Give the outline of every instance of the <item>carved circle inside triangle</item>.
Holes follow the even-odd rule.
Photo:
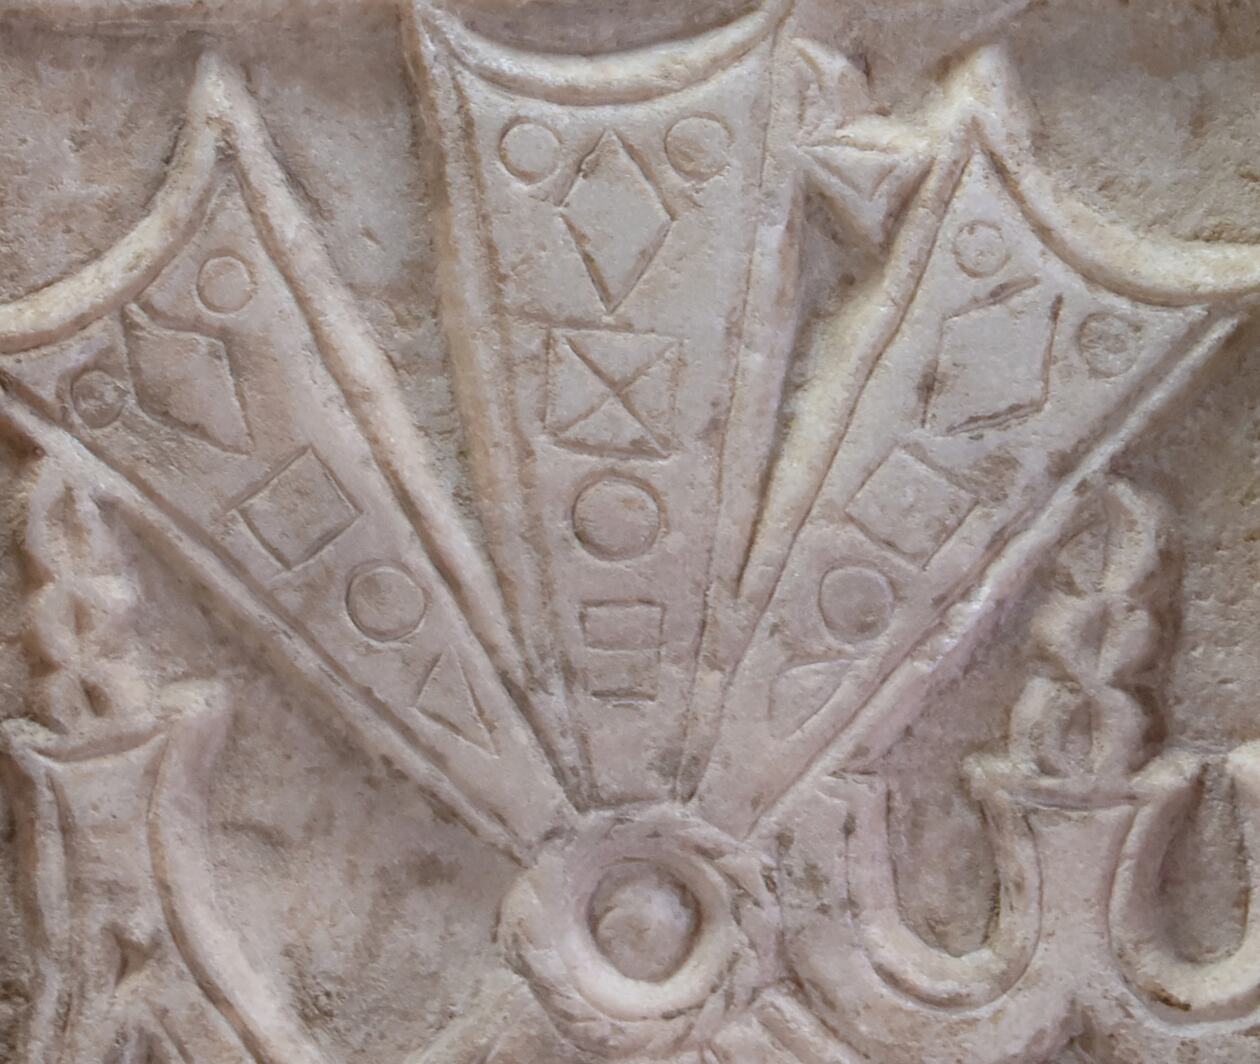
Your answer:
[[[675,123],[666,135],[665,146],[667,156],[674,169],[683,177],[698,182],[708,181],[728,167],[731,136],[725,125],[716,119],[704,116],[687,116]]]
[[[892,619],[895,607],[895,596],[888,579],[875,569],[856,566],[833,568],[825,574],[820,583],[819,596],[819,608],[826,627],[837,637],[847,642],[863,642],[875,638],[885,630]]]
[[[80,420],[89,428],[102,429],[113,423],[120,415],[126,400],[126,390],[120,382],[108,373],[96,368],[89,368],[76,377],[70,387],[71,402]]]
[[[658,538],[663,522],[660,502],[653,491],[641,481],[618,475],[606,475],[580,489],[574,503],[571,518],[575,536],[584,549],[595,557],[607,561],[625,561],[642,556],[652,548]]]
[[[500,141],[500,158],[505,168],[516,178],[528,184],[533,184],[543,180],[555,171],[560,155],[560,142],[555,133],[544,125],[530,120],[518,120],[505,130]]]
[[[1140,327],[1135,323],[1111,312],[1097,312],[1089,315],[1083,320],[1077,334],[1078,349],[1091,372],[1102,378],[1111,378],[1119,376],[1130,370],[1137,360],[1140,352]]]
[[[198,297],[205,308],[215,313],[228,314],[239,312],[251,301],[256,287],[253,275],[248,265],[238,257],[229,253],[208,257],[200,268],[196,283]]]
[[[394,564],[374,563],[355,574],[349,582],[346,595],[346,607],[352,622],[369,638],[379,642],[390,642],[405,638],[418,628],[427,608],[427,601],[423,591],[409,573]]]
[[[954,257],[960,269],[970,276],[977,278],[985,278],[995,275],[1009,260],[1009,251],[999,226],[986,221],[973,221],[961,227],[955,237],[953,248]]]

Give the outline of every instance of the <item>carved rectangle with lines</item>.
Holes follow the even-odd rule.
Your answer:
[[[635,601],[588,602],[581,607],[579,619],[585,645],[588,649],[585,672],[588,689],[596,698],[611,700],[655,699],[660,665],[664,609],[659,603]]]

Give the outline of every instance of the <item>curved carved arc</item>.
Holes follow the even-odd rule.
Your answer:
[[[1150,302],[1178,305],[1255,296],[1260,288],[1260,252],[1251,244],[1145,237],[1061,193],[1052,177],[1038,165],[1032,146],[1031,123],[1028,118],[1035,110],[1024,96],[1016,69],[1005,46],[992,45],[979,50],[970,62],[966,77],[979,105],[973,114],[977,127],[1018,196],[1023,210],[1052,249],[1089,279],[1122,294]]]
[[[227,701],[208,699],[188,709],[170,733],[158,772],[149,813],[149,842],[158,889],[170,934],[202,991],[224,1017],[260,1064],[324,1064],[324,1059],[257,970],[246,959],[237,940],[218,913],[213,896],[213,878],[207,860],[207,802],[213,766],[225,741],[229,719]]]
[[[117,244],[78,273],[11,303],[0,305],[0,354],[24,351],[66,337],[129,300],[153,280],[203,221],[216,183],[219,156],[233,156],[254,221],[303,310],[325,360],[405,513],[504,678],[518,687],[524,678],[519,653],[508,626],[496,580],[458,517],[448,492],[434,474],[429,445],[405,411],[394,373],[339,278],[316,230],[297,204],[272,151],[260,114],[235,68],[211,52],[201,56],[178,148],[150,212]]]
[[[101,503],[117,505],[127,521],[172,564],[189,571],[213,604],[257,633],[276,667],[330,701],[367,747],[399,767],[433,800],[461,820],[477,837],[521,862],[539,828],[518,832],[511,821],[519,814],[524,824],[541,814],[546,825],[552,785],[546,780],[537,781],[541,793],[524,795],[508,789],[493,759],[466,743],[465,760],[457,766],[421,740],[386,706],[347,679],[302,636],[266,605],[256,589],[202,542],[196,530],[166,512],[128,480],[92,456],[79,442],[39,419],[34,413],[0,395],[0,422],[37,443],[47,456],[68,466],[85,465],[92,471],[94,497]],[[451,778],[452,769],[462,768],[463,783]],[[470,779],[483,781],[479,787],[471,786]]]
[[[1181,958],[1167,945],[1161,924],[1158,891],[1162,864],[1173,835],[1191,799],[1203,763],[1190,754],[1174,754],[1155,761],[1137,780],[1139,791],[1147,796],[1126,840],[1116,874],[1110,908],[1110,928],[1117,962],[1137,994],[1167,1022],[1182,1024],[1237,1019],[1253,1012],[1260,1000],[1260,854],[1260,742],[1237,747],[1225,760],[1239,803],[1250,884],[1250,902],[1243,938],[1234,952],[1222,960],[1198,964]]]
[[[1037,947],[1041,926],[1041,887],[1040,864],[1034,837],[1024,815],[1009,794],[992,785],[978,765],[972,765],[971,788],[984,812],[987,831],[994,853],[1001,888],[996,923],[981,946],[959,957],[930,946],[903,921],[888,836],[889,791],[885,783],[876,777],[840,777],[831,790],[847,804],[853,818],[847,849],[849,899],[854,920],[873,966],[891,984],[918,999],[944,1008],[979,1007],[1005,994],[1025,972]]]
[[[198,77],[190,94],[185,121],[168,169],[171,175],[152,200],[149,213],[111,249],[79,271],[11,303],[0,304],[0,355],[16,353],[66,337],[143,291],[201,224],[209,205],[222,145],[219,133],[211,121],[213,88],[204,76]]]
[[[1019,978],[1028,970],[1011,954],[1003,961],[984,954],[955,958],[939,955],[900,924],[890,878],[862,866],[866,861],[889,861],[883,835],[884,789],[851,779],[829,781],[821,791],[805,796],[779,820],[780,857],[779,890],[785,921],[785,947],[790,971],[810,1010],[864,1059],[896,1064],[920,1064],[925,1060],[965,1060],[972,1064],[1005,1064],[1013,1060],[1043,1060],[1064,1042],[1072,1017],[1073,986],[1057,978]],[[1015,947],[1016,955],[1027,953],[1037,967],[1035,917],[1028,911],[1021,934],[1034,938]],[[882,906],[881,927],[859,926]],[[954,1002],[944,1006],[932,998]],[[908,952],[895,958],[894,949]]]
[[[490,40],[462,24],[459,19],[425,0],[404,0],[407,12],[415,23],[440,35],[459,61],[490,82],[520,94],[559,103],[594,106],[645,101],[687,88],[738,61],[766,37],[790,9],[792,0],[763,0],[758,8],[724,25],[687,38],[596,56],[532,52]]]

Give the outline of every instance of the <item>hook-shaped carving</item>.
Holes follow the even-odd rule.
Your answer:
[[[1001,766],[990,767],[977,757],[968,770],[992,839],[1002,883],[999,918],[981,947],[959,958],[932,948],[906,926],[898,908],[887,834],[887,789],[869,777],[832,778],[779,823],[780,901],[785,922],[785,947],[792,974],[812,1009],[866,1058],[896,1064],[920,1064],[944,1044],[973,1064],[1045,1059],[1064,1042],[1072,1016],[1070,988],[1058,980],[1023,978],[1035,960],[1041,936],[1043,879],[1027,815],[1002,785]]]
[[[1260,917],[1255,910],[1260,897],[1260,743],[1250,743],[1232,750],[1224,764],[1234,786],[1241,817],[1249,878],[1251,904],[1242,941],[1231,956],[1202,964],[1176,956],[1162,932],[1157,895],[1161,866],[1174,833],[1190,803],[1203,769],[1201,760],[1187,754],[1168,755],[1152,764],[1136,781],[1145,800],[1125,841],[1116,875],[1110,909],[1111,935],[1118,963],[1132,986],[1145,998],[1165,1007],[1159,1011],[1170,1019],[1191,1022],[1233,1019],[1260,1005]]]
[[[958,957],[928,944],[905,923],[901,915],[888,840],[888,792],[883,782],[873,778],[846,777],[839,784],[852,812],[847,848],[849,905],[863,944],[875,969],[891,984],[921,1000],[943,1007],[974,1007],[988,1003],[1008,991],[1028,967],[1040,933],[1040,867],[1032,831],[1015,801],[986,774],[982,761],[968,763],[971,791],[982,808],[999,875],[1000,895],[995,923],[982,946]]]

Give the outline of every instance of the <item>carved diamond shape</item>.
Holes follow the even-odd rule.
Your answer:
[[[609,130],[580,165],[579,174],[563,203],[563,217],[607,309],[612,310],[621,304],[642,277],[667,236],[673,221],[654,185],[619,136]]]
[[[292,568],[314,557],[350,526],[358,516],[359,512],[321,459],[309,448],[302,451],[270,477],[267,482],[239,507],[242,517],[263,546],[286,568]]]
[[[127,349],[137,398],[144,413],[223,450],[236,453],[247,453],[251,443],[232,368],[224,343],[212,336],[160,326],[136,305],[123,309],[122,318],[127,338]]]
[[[898,449],[888,456],[857,493],[848,507],[848,514],[868,535],[915,562],[925,565],[962,522],[975,501],[970,494],[947,479],[939,472],[904,450]]]
[[[944,323],[936,368],[934,389],[925,422],[932,430],[946,434],[1008,425],[1042,409],[1049,397],[1051,352],[1060,302],[1029,280],[953,316]]]

